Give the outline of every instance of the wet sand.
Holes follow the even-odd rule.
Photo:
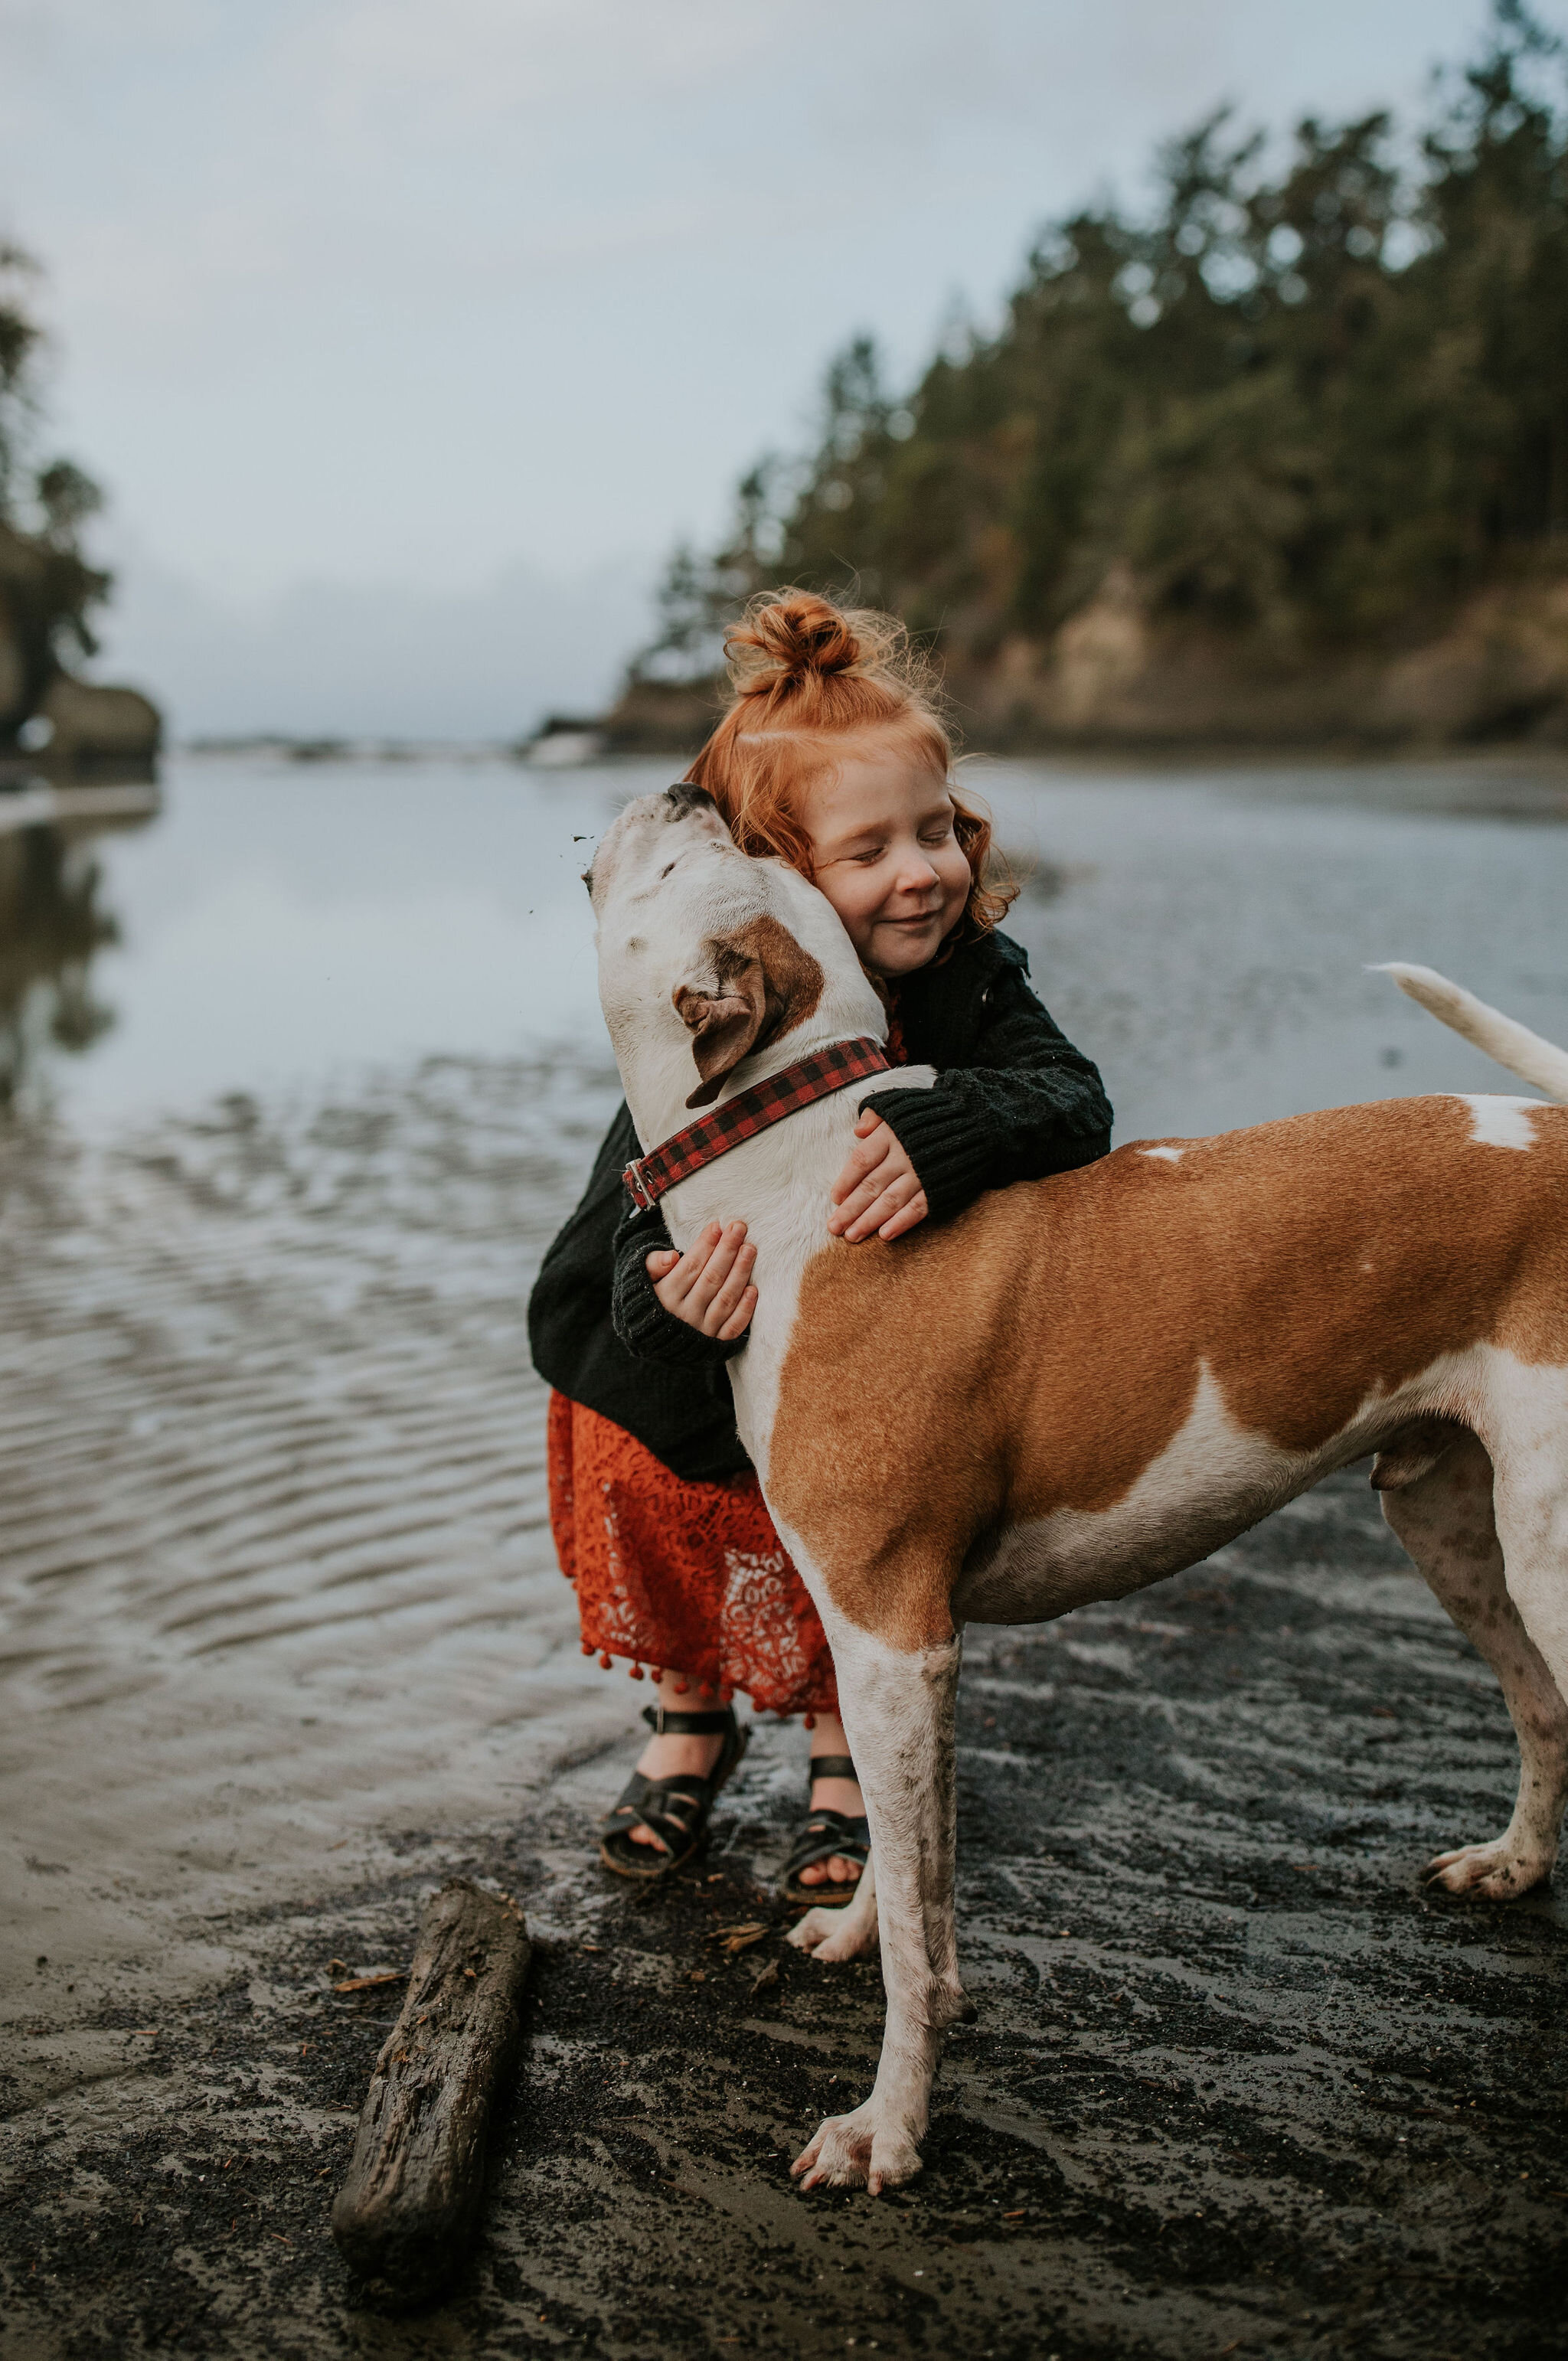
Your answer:
[[[406,1059],[160,1113],[13,1127],[0,1148],[0,1687],[1,2356],[35,2356],[830,2352],[1197,2356],[1227,2352],[1534,2355],[1563,2351],[1563,1914],[1550,1894],[1502,1911],[1423,1894],[1426,1856],[1502,1826],[1518,1761],[1495,1684],[1409,1571],[1354,1472],[1178,1582],[1040,1631],[971,1634],[962,1701],[962,1938],[979,2019],[953,2038],[922,2183],[894,2200],[795,2193],[785,2168],[818,2114],[864,2092],[881,2025],[875,1971],[821,1970],[767,1938],[726,1960],[715,1928],[761,1916],[798,1805],[799,1730],[762,1730],[698,1878],[640,1905],[596,1870],[583,1831],[624,1775],[643,1690],[585,1664],[544,1524],[541,1393],[526,1364],[525,1290],[614,1102],[602,1050]],[[994,784],[1012,831],[1051,857],[1015,917],[1054,1009],[1108,1067],[1129,1131],[1190,1129],[1390,1088],[1497,1086],[1496,1073],[1359,971],[1361,957],[1425,956],[1568,1038],[1561,927],[1568,830],[1255,802],[1217,815],[1187,791],[1093,794],[1007,767]],[[542,1942],[518,2100],[501,2133],[482,2243],[444,2308],[398,2325],[364,2310],[327,2237],[326,2212],[395,1993],[339,1999],[334,1980],[407,1960],[422,1896],[462,1866],[521,1893]]]
[[[628,1701],[580,1662],[571,1593],[555,1570],[546,1532],[540,1388],[528,1365],[522,1311],[532,1270],[615,1101],[611,1082],[541,1066],[450,1060],[359,1095],[261,1109],[236,1096],[200,1117],[92,1146],[59,1133],[13,1137],[1,1167],[8,1246],[0,1367],[0,1540],[8,1905],[0,1931],[0,1987],[9,1995],[39,1952],[71,1960],[80,1993],[103,1972],[166,1983],[175,1955],[204,1972],[208,1910],[351,1870],[389,1821],[421,1816],[461,1828],[579,1741],[621,1726]],[[51,2072],[14,2051],[7,2063],[27,2093]]]
[[[1563,2352],[1563,1907],[1548,1894],[1500,1911],[1423,1894],[1418,1869],[1431,1849],[1497,1826],[1515,1774],[1512,1739],[1491,1683],[1393,1549],[1353,1473],[1183,1578],[1033,1634],[977,1634],[960,1705],[963,1955],[979,2016],[951,2039],[921,2182],[887,2199],[793,2190],[786,2164],[817,2115],[864,2093],[881,2030],[880,1978],[870,1966],[828,1971],[784,1949],[768,1883],[784,1848],[796,1776],[788,1734],[764,1730],[719,1817],[709,1859],[674,1890],[639,1901],[587,1866],[581,1828],[620,1766],[597,1752],[499,1812],[383,1824],[373,1850],[294,1900],[206,1894],[189,1972],[82,1978],[60,1953],[32,1979],[32,2098],[13,2119],[5,2249],[6,2355],[400,2356],[914,2353],[1033,2356],[1250,2355],[1533,2356]],[[540,1938],[518,2094],[499,2130],[482,2236],[444,2303],[399,2322],[367,2310],[331,2245],[325,2220],[371,2060],[397,2006],[397,1989],[339,1997],[335,1980],[407,1962],[422,1896],[459,1865],[520,1893]],[[729,1959],[719,1930],[762,1917],[772,1931]]]

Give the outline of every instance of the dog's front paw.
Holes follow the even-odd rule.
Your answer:
[[[846,2116],[827,2118],[790,2169],[803,2187],[866,2187],[872,2195],[911,2180],[922,2169],[917,2143],[906,2125],[884,2125],[875,2098]]]
[[[1425,1882],[1440,1883],[1451,1894],[1475,1893],[1486,1899],[1505,1901],[1519,1897],[1550,1875],[1553,1858],[1548,1853],[1531,1851],[1506,1836],[1490,1843],[1460,1848],[1439,1855],[1427,1864]]]
[[[841,1909],[812,1908],[789,1932],[785,1940],[827,1963],[845,1962],[873,1953],[878,1946],[878,1923],[874,1909],[863,1916],[851,1906]]]

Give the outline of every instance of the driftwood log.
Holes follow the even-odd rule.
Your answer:
[[[482,2200],[488,2122],[493,2103],[510,2077],[521,2032],[520,2007],[532,1949],[517,1903],[459,1879],[449,1882],[427,1905],[400,2015],[377,2061],[360,2117],[349,2169],[333,2207],[332,2234],[349,2265],[396,2301],[413,2303],[433,2295],[461,2260]]]

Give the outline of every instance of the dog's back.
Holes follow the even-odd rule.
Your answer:
[[[1334,1110],[1199,1141],[1137,1142],[1078,1172],[989,1194],[954,1222],[888,1246],[828,1246],[805,1272],[770,1444],[767,1491],[855,1620],[920,1646],[951,1629],[954,1587],[962,1575],[964,1611],[993,1620],[1047,1616],[1189,1564],[1340,1462],[1370,1450],[1419,1414],[1479,1414],[1480,1348],[1568,1369],[1568,1111],[1520,1100],[1431,1097]],[[1037,1543],[990,1595],[976,1565],[997,1567],[1001,1535],[1026,1527]]]

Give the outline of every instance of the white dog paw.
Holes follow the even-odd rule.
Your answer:
[[[911,2180],[922,2169],[918,2146],[909,2128],[901,2125],[883,2125],[876,2102],[872,2099],[849,2115],[826,2119],[791,2169],[803,2187],[866,2187],[872,2195]]]
[[[1487,1899],[1505,1901],[1519,1897],[1549,1876],[1553,1862],[1545,1853],[1531,1853],[1505,1837],[1490,1843],[1457,1849],[1436,1856],[1427,1866],[1425,1882],[1442,1884],[1450,1894],[1475,1893]]]
[[[789,1932],[785,1940],[827,1963],[841,1963],[872,1953],[878,1949],[878,1927],[873,1914],[868,1925],[853,1925],[851,1909],[813,1908]]]

